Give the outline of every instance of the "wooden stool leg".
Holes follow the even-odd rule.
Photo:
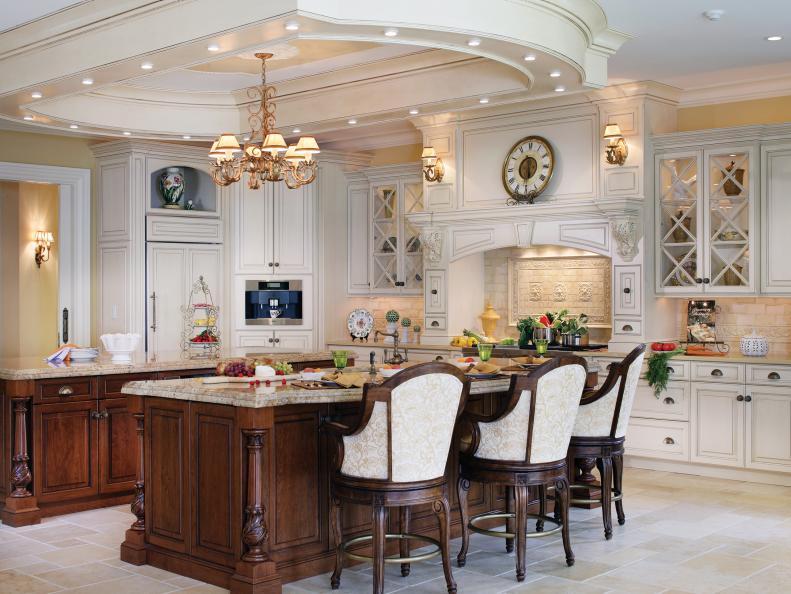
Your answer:
[[[468,493],[470,486],[470,481],[460,476],[457,482],[457,494],[459,503],[462,534],[462,545],[457,557],[457,563],[459,567],[464,567],[466,563],[466,558],[469,546],[469,522],[468,499]]]
[[[569,480],[565,477],[556,481],[555,486],[555,504],[560,507],[561,520],[562,524],[562,538],[568,566],[573,566],[575,561],[574,555],[570,545],[569,522]]]
[[[526,542],[528,503],[529,499],[527,486],[514,486],[515,497],[516,519],[516,576],[518,581],[524,581],[526,572],[526,565],[525,561],[526,555]]]
[[[623,455],[617,455],[613,457],[613,489],[616,495],[622,496],[615,503],[616,511],[619,525],[625,525],[625,517],[622,498],[623,496],[622,484],[623,478]]]
[[[545,485],[541,485],[538,487],[539,507],[539,515],[543,517],[546,513],[546,489]],[[536,532],[543,532],[544,526],[544,522],[543,518],[536,520]]]
[[[612,538],[612,520],[611,515],[612,509],[612,503],[611,498],[612,494],[613,476],[612,458],[608,456],[597,459],[597,466],[600,472],[601,484],[601,499],[605,538],[608,540]]]
[[[511,486],[505,486],[506,494],[506,513],[511,514],[515,513],[514,491]],[[506,521],[506,530],[510,533],[515,533],[516,529],[516,524],[515,517],[509,517]],[[509,553],[513,552],[514,548],[514,538],[506,538],[506,552]]]
[[[399,532],[403,535],[409,533],[410,513],[410,508],[407,506],[402,506],[399,510]],[[410,544],[408,539],[402,538],[399,542],[399,553],[402,558],[407,558],[410,554]],[[406,577],[410,574],[411,568],[411,563],[401,563],[401,573],[402,577]]]
[[[383,594],[384,590],[384,571],[386,524],[386,508],[380,504],[374,504],[372,513],[373,535],[372,543],[373,555],[373,594]]]
[[[335,567],[331,579],[331,587],[334,591],[340,587],[341,574],[343,569],[344,553],[342,548],[343,534],[342,528],[341,503],[340,499],[336,497],[331,497],[331,523],[336,546],[336,556]]]
[[[438,517],[439,522],[441,555],[448,594],[456,594],[457,587],[452,574],[450,559],[450,506],[446,495],[434,502],[433,508],[435,513]]]

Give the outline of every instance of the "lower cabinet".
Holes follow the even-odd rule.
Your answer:
[[[137,423],[127,408],[127,399],[123,397],[100,400],[98,415],[99,489],[100,493],[109,493],[126,492],[133,488],[136,479],[137,465]]]
[[[713,463],[730,466],[744,466],[744,416],[745,412],[744,387],[740,385],[692,382],[691,419],[693,430],[691,461]]]
[[[746,406],[746,467],[755,469],[791,472],[791,387],[748,386],[745,394]]]
[[[268,330],[245,333],[238,333],[235,346],[239,348],[254,348],[264,352],[307,352],[313,349],[313,332],[309,330]]]

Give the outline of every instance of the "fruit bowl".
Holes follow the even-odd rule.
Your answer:
[[[111,356],[111,362],[116,363],[127,363],[131,362],[131,356],[136,350],[141,338],[139,334],[127,333],[102,334],[100,337],[105,349]]]
[[[384,367],[379,369],[380,375],[384,378],[389,378],[395,375],[399,372],[402,371],[402,367]]]
[[[463,358],[458,358],[451,362],[461,369],[466,369],[477,364],[479,360],[473,357],[461,357]]]
[[[306,368],[306,369],[302,371],[300,375],[302,380],[309,381],[318,381],[322,379],[326,374],[326,372],[319,369]]]

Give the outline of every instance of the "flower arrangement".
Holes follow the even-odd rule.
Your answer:
[[[572,317],[565,319],[559,324],[559,330],[561,334],[568,334],[576,336],[582,336],[588,333],[588,329],[587,324],[589,319],[587,315],[582,312],[577,318]]]

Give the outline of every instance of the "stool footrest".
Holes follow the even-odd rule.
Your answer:
[[[436,548],[428,552],[409,557],[391,556],[384,559],[384,563],[408,563],[424,561],[440,555],[441,551],[440,541],[426,536],[406,533],[408,534],[385,534],[385,540],[417,540],[435,546]],[[341,542],[339,546],[346,557],[358,561],[364,561],[373,562],[373,556],[362,555],[347,551],[348,547],[364,542],[371,542],[374,537],[370,534],[357,537]]]
[[[496,519],[513,519],[516,517],[514,513],[492,512],[488,512],[471,517],[468,524],[470,530],[476,533],[491,536],[511,539],[516,537],[515,533],[509,532],[505,529],[501,530],[495,530],[483,528],[475,524],[485,520]],[[538,538],[552,535],[562,530],[562,523],[551,516],[536,514],[527,514],[527,518],[544,521],[556,526],[550,530],[539,532],[527,532],[526,538]]]
[[[591,499],[571,498],[569,501],[570,504],[601,504],[601,498]],[[602,488],[600,485],[574,484],[570,485],[570,489]],[[613,489],[611,489],[612,496],[611,497],[611,502],[621,501],[623,498],[623,493],[618,493]]]

